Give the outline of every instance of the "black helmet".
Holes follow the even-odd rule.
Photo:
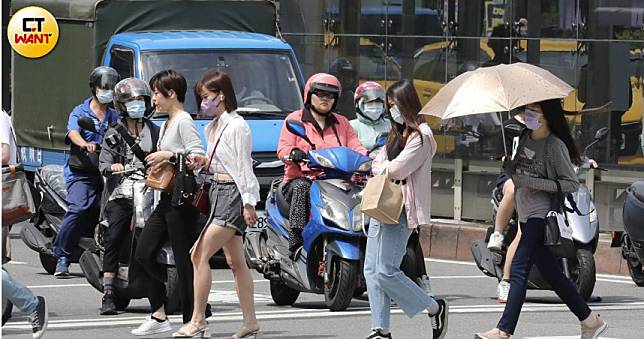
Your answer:
[[[151,100],[152,94],[149,86],[145,81],[135,78],[126,78],[115,85],[114,90],[114,107],[119,114],[124,117],[129,116],[125,104],[131,99],[139,96],[143,96],[146,105],[145,118],[148,118],[152,110],[151,105]]]
[[[90,74],[89,79],[89,85],[94,95],[97,87],[106,90],[113,90],[115,86],[119,79],[119,75],[115,69],[107,66],[99,66],[93,70]]]

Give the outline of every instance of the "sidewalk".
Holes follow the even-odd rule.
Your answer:
[[[433,258],[466,261],[473,261],[470,246],[474,240],[484,239],[487,229],[490,225],[447,219],[433,219],[432,224],[423,226],[420,233],[421,245],[425,256]],[[621,247],[610,248],[610,235],[601,233],[598,248],[595,254],[596,269],[597,273],[628,275],[628,269],[624,260],[621,255]]]

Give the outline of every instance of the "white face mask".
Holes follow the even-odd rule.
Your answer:
[[[112,90],[108,90],[98,89],[96,95],[96,97],[101,104],[107,104],[113,101],[113,92]]]
[[[390,114],[393,121],[401,125],[405,124],[402,116],[401,113],[396,105],[393,105],[390,109]]]
[[[369,102],[364,104],[364,108],[362,111],[365,117],[366,117],[373,121],[379,120],[381,118],[384,111],[384,104],[381,102],[375,101],[373,102]]]

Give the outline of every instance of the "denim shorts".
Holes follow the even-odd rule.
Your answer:
[[[231,228],[235,230],[236,235],[243,236],[246,226],[243,216],[243,205],[240,193],[234,181],[219,181],[213,182],[209,193],[210,207],[210,215],[202,233],[206,230],[208,226],[214,224],[219,226]]]

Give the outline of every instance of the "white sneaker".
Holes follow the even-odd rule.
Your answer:
[[[159,322],[151,317],[151,315],[148,315],[142,324],[138,328],[131,331],[132,334],[138,336],[145,336],[167,332],[172,331],[171,323],[167,317],[164,322]]]
[[[490,237],[487,247],[490,250],[496,252],[500,252],[502,249],[503,245],[504,237],[501,233],[497,232],[494,232]]]
[[[506,303],[508,298],[508,296],[510,289],[510,283],[504,280],[503,280],[498,284],[497,288],[498,302],[501,303]]]
[[[428,296],[433,297],[434,297],[434,292],[433,294],[429,276],[425,275],[421,276],[423,277],[417,278],[418,285],[425,291]]]

